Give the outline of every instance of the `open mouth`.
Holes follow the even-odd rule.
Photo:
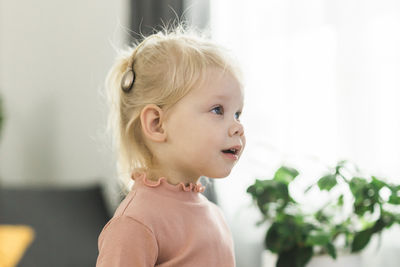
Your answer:
[[[239,149],[234,148],[230,148],[232,149],[222,150],[223,153],[226,153],[236,155],[239,153]]]
[[[229,157],[229,158],[238,159],[238,157],[242,148],[242,146],[241,145],[238,145],[234,146],[228,149],[222,150],[222,153],[225,153],[223,154]]]

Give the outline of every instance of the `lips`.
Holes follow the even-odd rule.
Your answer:
[[[242,148],[242,146],[238,145],[234,146],[233,146],[227,149],[222,150],[223,153],[228,154],[237,155],[235,156],[239,155]]]

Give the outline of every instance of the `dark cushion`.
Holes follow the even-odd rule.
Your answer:
[[[35,239],[25,253],[18,266],[23,267],[38,266],[42,267],[85,266],[95,266],[98,253],[97,242],[98,237],[103,227],[109,219],[100,186],[95,186],[90,188],[80,189],[59,189],[53,188],[38,189],[0,188],[0,224],[22,224],[31,226],[35,231]]]

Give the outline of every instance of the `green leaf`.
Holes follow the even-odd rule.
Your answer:
[[[330,236],[328,233],[321,231],[312,233],[307,236],[305,244],[311,246],[316,245],[325,246],[330,240]]]
[[[279,224],[274,222],[268,230],[265,239],[265,247],[271,251],[275,253],[279,253],[287,248],[285,245],[285,240],[282,241],[285,237],[279,235]]]
[[[265,240],[265,247],[273,252],[278,253],[289,249],[295,245],[297,241],[295,235],[293,235],[291,222],[274,222],[271,226],[267,232]]]
[[[353,195],[355,196],[366,186],[367,182],[364,178],[354,177],[353,177],[350,182],[350,189]]]
[[[383,211],[380,218],[376,221],[374,226],[373,227],[374,234],[375,232],[379,232],[383,230],[383,228],[388,228],[392,226],[396,221],[396,215],[386,211]]]
[[[254,184],[248,187],[247,192],[252,195],[253,199],[256,200],[258,206],[262,214],[267,215],[269,209],[269,205],[273,203],[274,204],[279,204],[274,206],[277,210],[282,209],[290,202],[293,202],[289,196],[288,185],[282,182],[278,182],[274,180],[256,180]]]
[[[324,210],[319,210],[314,214],[314,218],[320,222],[321,223],[328,223],[330,221],[331,217],[326,215],[323,211]]]
[[[371,184],[367,182],[367,180],[363,178],[357,177],[353,177],[349,184],[350,185],[350,189],[354,197],[354,213],[360,216],[364,215],[365,212],[373,213],[375,208],[376,204],[379,204],[379,189]]]
[[[347,160],[341,160],[339,161],[338,161],[337,165],[339,166],[343,166],[349,161]]]
[[[373,233],[374,232],[370,229],[367,229],[356,233],[354,237],[354,239],[352,243],[352,247],[351,249],[352,253],[357,252],[363,249],[369,242]]]
[[[312,189],[315,185],[316,184],[313,184],[309,186],[304,190],[304,193],[306,193]]]
[[[380,189],[386,186],[387,187],[388,187],[390,186],[386,183],[378,179],[377,177],[373,176],[372,175],[372,179],[371,183],[379,192],[379,188]]]
[[[288,184],[295,179],[295,177],[299,175],[299,173],[296,169],[284,166],[282,166],[275,172],[273,180],[281,182]]]
[[[390,195],[388,202],[389,203],[395,205],[400,205],[400,197],[398,196],[396,195],[398,194],[394,194]]]
[[[297,217],[290,215],[285,215],[281,214],[281,220],[273,223],[268,230],[265,239],[265,247],[275,253],[280,253],[289,249],[295,246],[300,243],[304,243],[306,235],[313,229],[307,224],[304,224],[302,217]]]
[[[344,168],[345,166],[348,162],[347,160],[340,160],[342,161],[338,161],[338,164],[337,162],[335,169],[337,175],[340,171],[340,169]]]
[[[280,253],[276,264],[276,267],[304,267],[309,262],[312,257],[313,253],[313,248],[308,246],[304,247],[296,246],[289,250],[284,252]]]
[[[334,259],[336,259],[337,256],[336,249],[332,243],[330,242],[328,242],[324,247],[329,255]]]
[[[340,195],[339,199],[338,197],[337,205],[341,207],[342,207],[344,203],[344,199],[343,201],[344,197],[344,195],[342,195],[344,194]]]
[[[248,193],[253,196],[254,196],[258,195],[256,193],[256,186],[254,185],[252,185],[248,187],[246,191]]]
[[[325,190],[329,191],[337,184],[336,175],[329,174],[324,176],[318,180],[318,185],[320,189],[321,190]]]
[[[256,179],[253,185],[250,185],[247,189],[247,193],[251,194],[254,198],[255,198],[261,194],[263,193],[264,189],[265,186],[268,185],[268,184],[270,180],[262,180]]]

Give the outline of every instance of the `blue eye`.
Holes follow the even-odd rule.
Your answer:
[[[215,107],[210,111],[218,115],[223,115],[223,107],[221,106],[216,106],[218,107]]]
[[[235,117],[238,121],[239,120],[241,113],[242,112],[237,112],[235,113]]]

